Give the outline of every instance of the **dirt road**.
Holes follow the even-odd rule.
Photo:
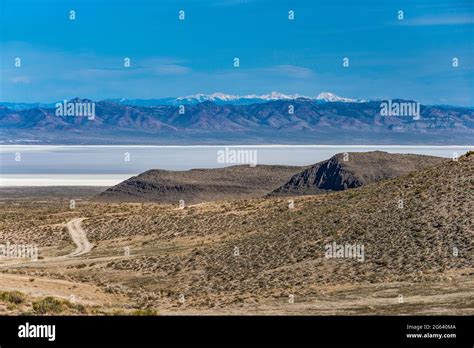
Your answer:
[[[6,268],[17,267],[25,267],[41,263],[41,264],[61,261],[86,254],[90,252],[95,245],[91,244],[87,238],[87,234],[82,227],[81,224],[84,218],[75,218],[67,223],[68,232],[72,240],[76,246],[76,249],[72,252],[66,255],[57,256],[53,257],[49,257],[33,261],[28,259],[15,259],[9,260],[4,263],[0,264],[0,269]]]
[[[77,247],[73,252],[68,255],[71,256],[77,256],[89,253],[92,250],[93,246],[87,238],[87,234],[83,229],[81,225],[83,218],[77,218],[72,220],[67,223],[67,227],[71,238]]]

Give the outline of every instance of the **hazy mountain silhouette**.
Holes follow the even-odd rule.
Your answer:
[[[248,105],[220,105],[210,101],[185,106],[180,112],[180,107],[167,105],[150,107],[125,105],[109,101],[98,102],[95,106],[96,117],[92,120],[86,117],[56,116],[55,109],[43,107],[17,111],[0,106],[0,134],[6,143],[101,144],[217,144],[239,143],[246,144],[271,143],[296,144],[300,143],[323,144],[453,144],[470,144],[474,135],[474,110],[467,108],[432,106],[421,106],[421,117],[418,121],[408,116],[380,116],[380,102],[322,102],[318,100],[297,99],[293,100],[279,100]]]

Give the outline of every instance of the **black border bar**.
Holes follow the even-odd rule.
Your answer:
[[[435,346],[446,345],[451,347],[460,346],[473,347],[474,339],[474,321],[472,316],[360,316],[356,317],[284,316],[169,316],[143,317],[122,316],[100,317],[56,317],[22,316],[10,317],[2,316],[0,320],[0,347],[4,348],[39,344],[48,346],[69,345],[105,346],[114,345],[138,346],[143,345],[183,345],[195,347],[199,345],[224,345],[235,344],[280,345],[295,346],[299,345],[322,346],[392,345],[397,346]],[[50,342],[45,338],[18,338],[19,326],[27,323],[35,325],[55,325],[56,337],[55,342]],[[407,338],[407,334],[424,333],[456,334],[456,338]],[[423,327],[414,331],[413,326]]]

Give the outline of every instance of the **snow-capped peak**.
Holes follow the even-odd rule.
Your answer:
[[[215,92],[217,93],[208,94],[204,94],[200,93],[198,94],[181,97],[176,98],[176,100],[192,101],[193,100],[201,102],[204,101],[214,101],[218,100],[225,101],[231,101],[236,100],[241,98],[241,97],[237,95],[223,94],[225,93]]]
[[[273,91],[269,94],[268,94],[257,96],[255,95],[251,96],[247,96],[249,97],[262,99],[269,100],[288,100],[300,98],[308,98],[302,95],[296,94],[289,95],[274,91]]]
[[[349,98],[341,97],[329,92],[322,92],[317,96],[315,98],[316,100],[320,100],[328,102],[356,102],[359,100]]]
[[[259,102],[281,100],[292,100],[300,98],[315,100],[322,102],[361,102],[362,100],[341,97],[329,92],[323,92],[315,97],[310,97],[298,94],[284,94],[273,90],[271,93],[259,95],[256,94],[242,95],[227,94],[220,92],[209,94],[204,94],[202,93],[175,98],[175,102],[198,103],[206,101],[209,101],[221,103],[229,102],[234,103],[243,103],[245,104],[255,102]]]
[[[290,99],[294,99],[304,97],[298,94],[292,95],[287,95],[276,91],[272,91],[272,92],[268,94],[258,95],[254,94],[248,95],[236,95],[226,94],[219,92],[214,93],[210,94],[204,94],[200,93],[198,94],[181,97],[175,98],[178,100],[186,100],[209,101],[214,101],[218,100],[225,101],[232,101],[242,99],[254,99],[273,100]]]

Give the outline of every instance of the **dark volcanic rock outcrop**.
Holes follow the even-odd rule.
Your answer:
[[[431,166],[441,163],[445,159],[431,156],[408,154],[393,154],[377,151],[373,152],[360,153],[354,152],[342,154],[338,154],[327,160],[316,164],[295,175],[286,183],[272,192],[270,196],[302,195],[323,193],[329,191],[338,191],[350,188],[354,188],[383,180],[390,179]]]

